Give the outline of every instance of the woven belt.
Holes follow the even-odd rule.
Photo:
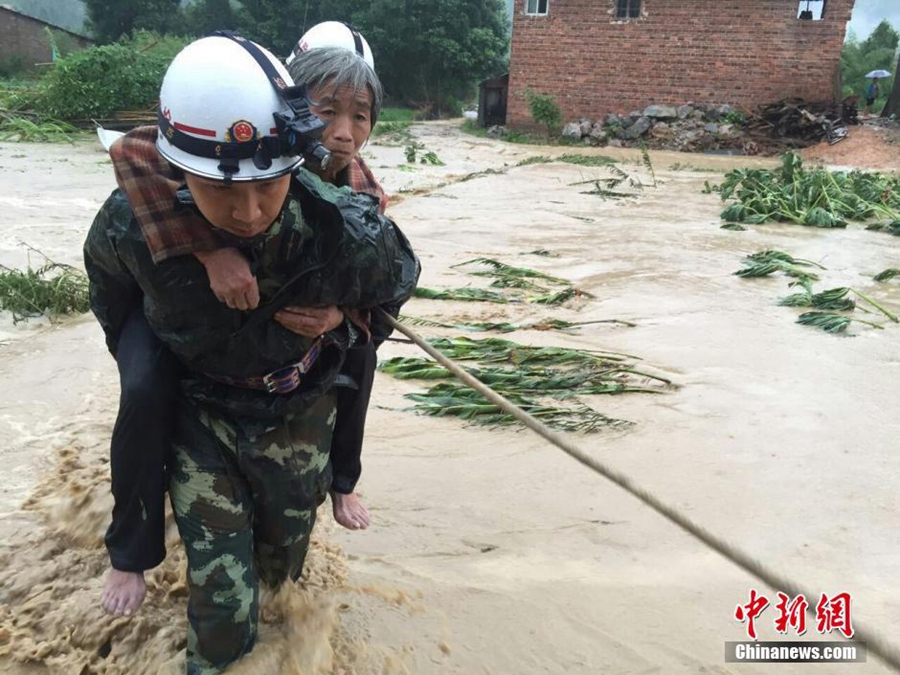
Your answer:
[[[265,391],[269,393],[286,394],[293,392],[300,386],[303,375],[309,371],[319,356],[324,345],[324,335],[315,340],[302,359],[264,375],[245,378],[234,378],[226,376],[206,374],[209,378],[228,385]]]

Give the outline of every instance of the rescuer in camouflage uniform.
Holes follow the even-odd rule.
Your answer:
[[[91,283],[91,303],[114,355],[124,322],[136,303],[142,302],[149,326],[185,367],[171,465],[170,497],[188,557],[189,621],[187,668],[189,675],[215,675],[253,648],[257,632],[259,580],[272,587],[300,576],[317,507],[324,499],[330,484],[329,452],[335,416],[335,388],[346,349],[358,341],[370,339],[363,310],[380,307],[396,310],[413,292],[420,267],[405,238],[389,219],[379,215],[377,199],[328,184],[299,166],[298,151],[280,135],[277,143],[260,141],[272,124],[272,112],[297,111],[276,83],[290,83],[290,77],[270,54],[239,39],[212,36],[189,45],[171,64],[161,94],[159,153],[184,174],[188,189],[179,192],[180,208],[193,208],[208,219],[221,246],[237,246],[250,260],[259,285],[260,308],[248,314],[222,305],[211,291],[204,268],[192,255],[177,256],[155,264],[129,199],[119,189],[104,203],[85,242],[85,262]],[[271,319],[280,308],[294,305],[308,307],[337,306],[344,310],[344,324],[318,338],[303,337]],[[229,205],[236,195],[260,202],[263,214],[274,207],[275,220],[213,218],[218,201]],[[210,75],[225,62],[230,68],[218,81]],[[260,76],[271,96],[267,100],[259,88]],[[267,60],[277,77],[261,67],[260,59]],[[208,112],[218,91],[220,108]],[[257,109],[268,105],[269,122]]]

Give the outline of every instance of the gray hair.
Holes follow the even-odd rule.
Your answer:
[[[368,87],[372,97],[371,122],[374,127],[381,109],[383,100],[383,87],[376,73],[359,55],[343,47],[319,47],[298,54],[288,67],[289,72],[296,84],[305,84],[311,91],[326,86],[334,87],[349,86],[356,92]]]

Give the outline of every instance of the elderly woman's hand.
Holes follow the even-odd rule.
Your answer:
[[[319,308],[309,308],[290,306],[281,310],[274,315],[275,320],[285,328],[305,337],[315,338],[340,326],[344,319],[343,313],[335,306]]]
[[[217,299],[230,308],[243,311],[256,309],[259,304],[260,298],[257,282],[250,269],[249,263],[242,253],[235,248],[224,248],[207,252],[195,252],[194,256],[203,264],[207,272],[211,288]]]

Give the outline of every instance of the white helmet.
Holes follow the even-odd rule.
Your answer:
[[[197,40],[183,49],[170,64],[161,87],[157,149],[167,161],[189,173],[218,180],[257,181],[272,179],[292,171],[304,161],[297,151],[289,150],[284,156],[277,132],[276,113],[291,116],[292,111],[279,92],[294,85],[290,75],[272,54],[255,44],[233,35],[216,35]]]
[[[299,54],[316,48],[331,47],[345,48],[358,54],[374,72],[374,58],[368,43],[359,32],[344,23],[336,21],[327,21],[318,24],[309,29],[300,39],[286,60],[288,66]]]

